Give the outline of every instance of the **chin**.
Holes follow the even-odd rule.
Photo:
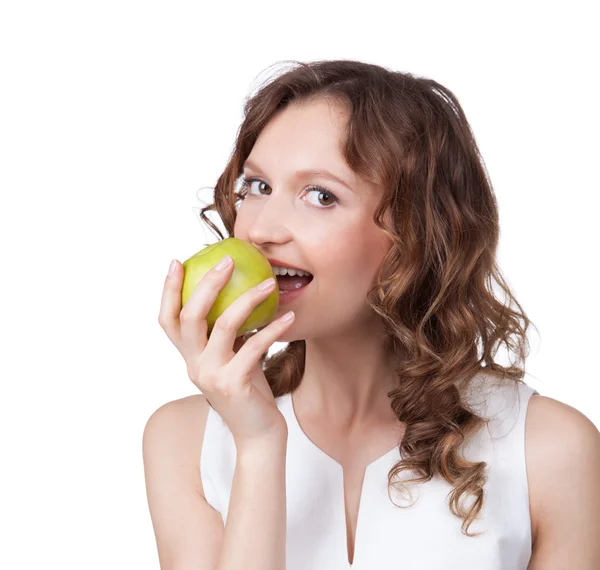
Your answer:
[[[283,342],[288,343],[300,340],[304,340],[304,338],[294,333],[293,328],[294,325],[291,325],[290,328],[280,335],[275,342]]]

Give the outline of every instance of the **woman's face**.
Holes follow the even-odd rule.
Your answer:
[[[315,278],[300,296],[279,309],[278,315],[293,309],[297,317],[282,341],[339,334],[348,327],[353,327],[374,316],[364,299],[391,244],[389,238],[373,223],[373,215],[381,191],[362,180],[346,164],[340,152],[342,130],[348,116],[344,108],[324,101],[300,105],[292,104],[275,115],[260,134],[244,166],[244,177],[249,180],[245,198],[239,207],[233,236],[251,243],[267,257],[277,259],[310,272]],[[327,171],[341,180],[334,180],[324,173],[306,172],[310,170]]]

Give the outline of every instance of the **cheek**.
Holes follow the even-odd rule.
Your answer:
[[[236,214],[236,219],[234,223],[233,233],[233,237],[247,241],[248,237],[247,225],[245,223],[245,217],[241,210]]]
[[[321,263],[323,279],[318,283],[321,290],[329,300],[337,299],[336,304],[347,305],[355,305],[366,292],[372,287],[384,257],[386,250],[383,246],[382,239],[364,235],[356,232],[339,239],[334,243],[330,240],[329,245],[326,249],[327,256]]]
[[[358,226],[347,232],[338,236],[337,240],[339,244],[336,253],[339,257],[340,265],[343,265],[353,278],[370,283],[372,278],[377,272],[392,244],[390,238],[371,222]]]

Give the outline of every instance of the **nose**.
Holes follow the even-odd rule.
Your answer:
[[[271,195],[264,197],[252,212],[253,216],[252,221],[248,228],[248,235],[250,242],[259,245],[267,243],[284,243],[289,240],[291,235],[290,226],[290,216],[288,210],[291,206],[289,202],[289,197],[282,193],[272,192]]]

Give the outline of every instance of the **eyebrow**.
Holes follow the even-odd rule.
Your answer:
[[[352,192],[355,192],[351,185],[341,178],[326,170],[322,169],[305,169],[296,171],[295,176],[298,178],[316,176],[329,179],[342,185]],[[250,160],[248,159],[243,163],[243,168],[247,167],[256,171],[262,172],[261,168]]]

